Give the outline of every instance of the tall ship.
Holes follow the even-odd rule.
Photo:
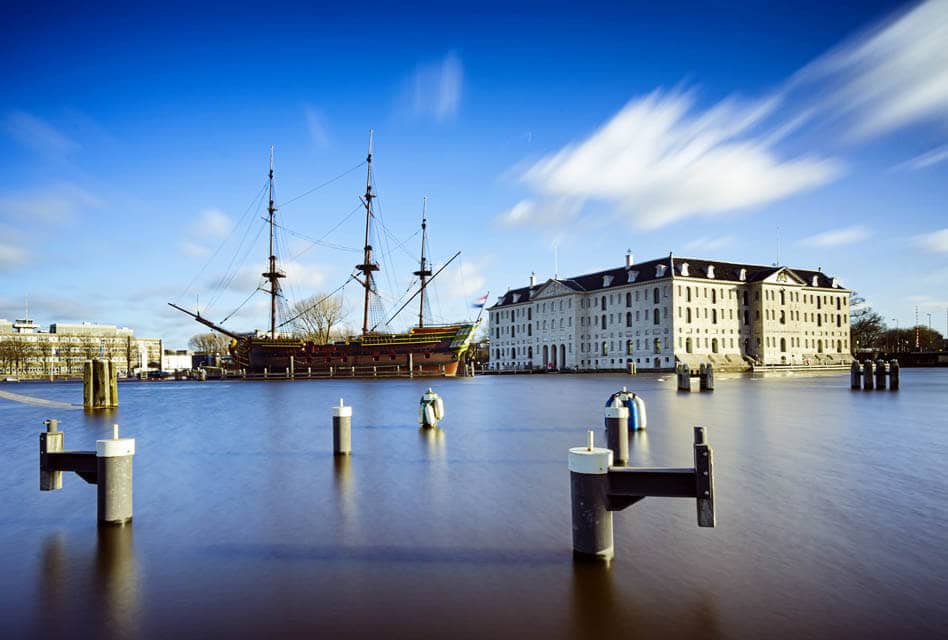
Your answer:
[[[361,201],[365,211],[364,245],[361,262],[350,277],[363,288],[361,334],[323,343],[295,336],[293,331],[280,331],[284,327],[292,324],[296,316],[277,324],[278,299],[283,297],[280,281],[287,276],[280,268],[274,248],[274,215],[277,211],[273,197],[273,151],[271,147],[268,180],[269,253],[266,271],[261,274],[270,287],[264,290],[270,297],[269,332],[238,333],[202,316],[200,310],[192,312],[174,303],[168,304],[204,325],[230,338],[231,367],[256,374],[289,372],[294,376],[325,377],[346,376],[367,377],[456,376],[470,349],[472,338],[480,320],[480,313],[475,321],[449,324],[430,324],[425,317],[425,293],[430,282],[458,256],[458,252],[434,273],[425,255],[427,220],[427,199],[423,208],[421,228],[422,241],[419,269],[413,273],[421,284],[395,314],[399,313],[418,297],[418,323],[404,332],[383,332],[370,322],[370,303],[377,294],[376,275],[381,266],[374,259],[370,236],[373,214],[372,134],[370,130],[368,147],[366,189]]]

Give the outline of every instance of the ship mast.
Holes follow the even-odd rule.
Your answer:
[[[366,335],[369,331],[368,322],[369,302],[372,289],[372,272],[380,270],[378,265],[373,263],[371,258],[372,248],[369,243],[370,235],[370,223],[372,215],[371,206],[372,200],[375,196],[372,192],[372,148],[373,132],[370,128],[367,160],[367,177],[366,190],[363,201],[366,212],[365,241],[363,263],[355,267],[364,274],[362,283],[365,290],[364,299],[364,308],[362,334]]]
[[[262,274],[270,283],[271,308],[270,339],[276,339],[276,311],[279,286],[279,279],[285,277],[285,274],[277,270],[274,249],[274,214],[277,210],[274,205],[273,194],[273,147],[271,144],[269,162],[269,191],[268,204],[269,234],[269,270]]]
[[[420,269],[412,274],[420,277],[420,302],[418,326],[423,328],[424,324],[424,292],[426,284],[426,277],[431,276],[432,271],[426,267],[425,249],[426,239],[426,216],[427,196],[425,196],[423,203],[423,214],[421,227],[422,231],[421,253],[420,262]]]

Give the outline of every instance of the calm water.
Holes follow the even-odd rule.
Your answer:
[[[648,637],[944,637],[948,620],[948,404],[948,370],[904,370],[901,392],[850,392],[847,375],[756,379],[719,377],[715,393],[678,394],[672,376],[521,376],[432,381],[449,413],[439,434],[420,433],[414,420],[426,381],[190,382],[130,383],[120,386],[121,407],[109,417],[0,401],[0,454],[5,466],[0,495],[0,630],[4,636],[221,636],[574,638],[633,633]],[[595,427],[600,442],[605,397],[625,384],[645,397],[649,414],[649,430],[632,438],[633,465],[691,467],[692,424],[705,425],[715,452],[717,529],[697,528],[694,500],[649,498],[615,515],[616,557],[610,569],[572,563],[567,449],[584,443],[586,428]],[[49,417],[61,419],[67,448],[89,449],[118,422],[124,435],[136,437],[134,523],[123,530],[96,530],[96,488],[67,473],[62,492],[38,491],[38,434]],[[352,459],[333,460],[330,409],[342,396],[354,409]],[[36,383],[3,386],[6,391],[81,403],[81,385]]]

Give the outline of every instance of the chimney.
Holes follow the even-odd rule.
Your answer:
[[[532,288],[536,286],[536,279],[535,272],[532,272],[530,278],[530,287]]]
[[[631,268],[634,263],[634,257],[631,250],[627,250],[625,258],[625,265],[627,269]]]

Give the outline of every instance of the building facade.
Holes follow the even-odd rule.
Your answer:
[[[0,318],[0,374],[20,378],[78,377],[82,375],[82,368],[85,361],[94,358],[110,359],[116,362],[120,376],[126,376],[138,370],[160,367],[163,346],[159,338],[135,338],[132,329],[106,325],[87,323],[75,324],[53,323],[46,332],[32,320],[17,320],[12,322]]]
[[[499,369],[625,370],[633,363],[643,369],[672,369],[681,361],[694,367],[707,362],[721,369],[745,370],[754,365],[844,365],[850,363],[849,290],[819,270],[741,264],[671,256],[636,264],[628,254],[623,267],[565,279],[551,279],[539,285],[532,276],[529,286],[507,291],[489,310],[490,368]]]

